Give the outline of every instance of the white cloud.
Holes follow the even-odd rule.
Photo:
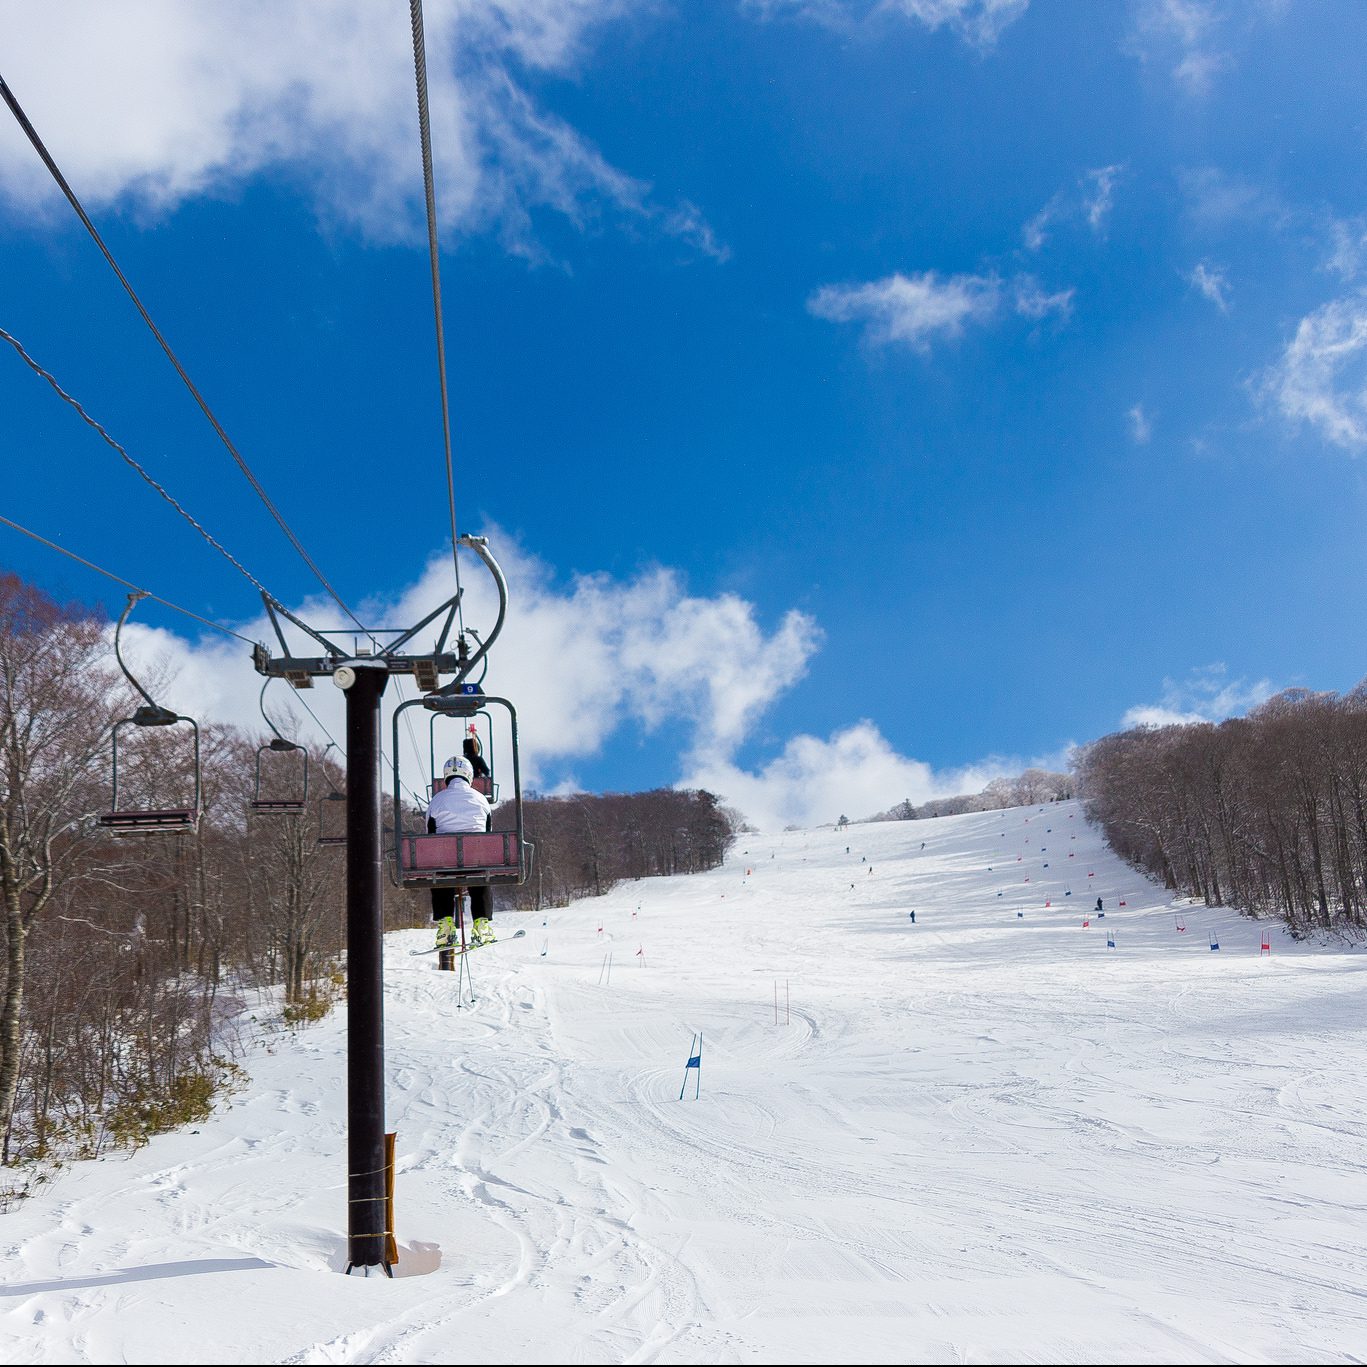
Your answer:
[[[1219,48],[1217,39],[1224,17],[1218,6],[1205,0],[1141,0],[1134,11],[1134,19],[1127,42],[1127,49],[1143,61],[1167,66],[1174,82],[1191,96],[1200,97],[1208,93],[1217,75],[1233,66],[1232,56]]]
[[[1052,312],[1066,318],[1071,312],[1074,288],[1050,293],[1044,289],[1033,276],[1021,275],[1013,281],[1014,307],[1020,315],[1039,320]]]
[[[1152,432],[1151,422],[1145,412],[1142,404],[1136,403],[1126,412],[1130,427],[1131,440],[1137,445],[1146,445],[1151,440]]]
[[[987,322],[998,313],[1005,299],[1016,313],[1036,320],[1052,312],[1066,316],[1070,309],[1073,290],[1046,293],[1032,276],[1020,276],[1011,282],[1009,292],[997,276],[961,274],[944,277],[933,271],[910,275],[898,273],[873,282],[824,286],[809,298],[807,306],[813,315],[835,322],[863,324],[867,339],[874,345],[906,344],[925,355],[935,340],[952,340],[962,335],[967,324]]]
[[[65,5],[8,5],[0,8],[0,41],[7,79],[86,207],[117,206],[163,215],[190,197],[230,193],[259,173],[284,174],[306,189],[322,215],[381,242],[418,240],[423,231],[423,198],[410,28],[403,8],[364,0],[242,0],[231,5],[160,0],[126,0],[118,6],[75,0]],[[494,230],[513,251],[539,256],[532,216],[548,210],[581,225],[606,213],[656,226],[721,255],[696,207],[656,205],[647,184],[611,166],[580,133],[535,103],[526,77],[572,74],[594,28],[634,8],[630,0],[439,0],[426,6],[426,49],[439,221],[448,237]],[[23,213],[58,203],[45,169],[11,119],[0,124],[0,195]]]
[[[880,10],[901,13],[935,30],[945,25],[965,40],[979,47],[988,47],[994,44],[1002,32],[1022,15],[1028,7],[1028,0],[884,0]]]
[[[835,822],[843,813],[853,820],[887,810],[906,798],[918,804],[933,798],[978,792],[995,776],[1018,773],[1023,765],[998,760],[938,773],[924,762],[898,755],[872,721],[862,720],[822,738],[806,734],[793,737],[778,756],[755,771],[743,770],[729,756],[696,756],[685,774],[684,785],[705,788],[723,795],[761,830],[777,830],[789,825],[806,827]]]
[[[1088,170],[1079,179],[1075,188],[1056,192],[1039,212],[1022,226],[1022,239],[1026,249],[1033,252],[1040,250],[1048,239],[1050,228],[1057,223],[1081,220],[1096,234],[1102,234],[1113,205],[1115,188],[1125,169],[1120,163]]]
[[[983,50],[992,47],[1002,32],[1025,13],[1030,0],[743,0],[744,8],[766,19],[795,14],[835,30],[848,31],[863,25],[896,17],[912,20],[933,31],[946,28],[971,45]]]
[[[1038,251],[1048,239],[1047,228],[1059,217],[1063,202],[1061,195],[1055,195],[1038,213],[1022,226],[1022,240],[1029,251]]]
[[[494,651],[485,691],[511,698],[519,710],[524,785],[534,785],[550,772],[599,753],[608,738],[627,726],[649,732],[668,722],[685,723],[691,751],[729,754],[745,740],[759,715],[802,677],[821,637],[811,617],[791,610],[771,632],[759,625],[752,605],[729,593],[706,598],[689,594],[676,572],[659,567],[622,582],[603,575],[578,575],[568,587],[558,586],[546,565],[496,533],[492,545],[511,586],[508,618]],[[257,698],[261,683],[244,645],[214,636],[195,642],[132,622],[124,633],[125,654],[137,672],[164,667],[172,676],[163,701],[183,712],[256,730],[262,727]],[[357,610],[367,623],[407,624],[418,621],[454,591],[449,554],[433,555],[418,582],[391,601],[362,603]],[[465,622],[485,630],[495,617],[497,594],[483,567],[462,557]],[[302,695],[334,737],[342,735],[342,695],[326,680]],[[301,719],[302,736],[322,739],[283,685],[267,693],[273,719]],[[400,745],[406,784],[419,788],[424,782],[405,734]],[[291,609],[305,621],[332,620],[336,614],[327,603],[312,601]],[[241,634],[279,649],[264,619],[237,626]],[[414,691],[396,679],[386,695],[386,747],[389,743],[389,708]],[[421,719],[420,755],[427,754],[426,719]],[[440,622],[415,647],[430,647]]]
[[[1367,447],[1367,291],[1361,291],[1326,303],[1302,319],[1278,362],[1264,373],[1259,390],[1263,397],[1275,403],[1286,418],[1295,423],[1307,423],[1336,446],[1355,451]]]
[[[818,290],[807,302],[812,314],[831,321],[864,323],[869,339],[876,344],[905,343],[924,353],[934,337],[957,338],[969,322],[986,320],[997,310],[1002,288],[996,277],[960,274],[943,278],[931,271],[909,276],[897,273],[880,280],[857,285],[828,285]]]
[[[1114,188],[1122,168],[1117,164],[1089,171],[1084,179],[1082,209],[1089,226],[1095,232],[1101,232],[1112,207]]]
[[[1367,256],[1367,226],[1361,217],[1347,220],[1331,218],[1328,225],[1329,244],[1325,255],[1325,267],[1348,281],[1356,279],[1362,269],[1364,260]]]
[[[1163,680],[1162,698],[1157,703],[1139,704],[1127,710],[1122,719],[1121,727],[1162,726],[1221,721],[1229,717],[1242,714],[1266,700],[1276,691],[1268,680],[1228,680],[1226,665],[1218,663],[1193,669],[1185,681]]]
[[[1193,287],[1225,313],[1229,312],[1229,286],[1225,271],[1221,268],[1212,267],[1203,261],[1198,263],[1187,278]]]
[[[1261,185],[1211,166],[1182,168],[1179,178],[1187,212],[1200,228],[1206,231],[1218,231],[1253,223],[1268,225],[1275,231],[1285,229],[1295,221],[1296,215],[1284,204],[1276,193]]]
[[[659,567],[627,580],[584,574],[563,585],[534,557],[496,532],[491,543],[511,586],[509,615],[484,684],[487,693],[510,698],[518,709],[523,785],[560,793],[574,790],[573,767],[598,755],[613,736],[681,725],[683,738],[674,776],[680,785],[708,787],[762,829],[835,821],[842,811],[856,819],[900,803],[981,790],[994,776],[1018,773],[1024,764],[996,758],[945,772],[898,754],[870,720],[838,728],[827,738],[795,735],[775,757],[748,771],[735,760],[767,709],[802,677],[822,635],[811,618],[792,610],[769,632],[758,623],[752,605],[728,593],[706,598],[689,595],[676,572]],[[244,644],[211,636],[194,642],[133,620],[124,632],[124,654],[140,678],[166,673],[170,681],[153,690],[159,701],[204,722],[228,722],[264,734],[257,701],[261,685]],[[344,739],[344,697],[329,681],[299,695],[278,682],[265,695],[270,714],[285,734],[324,744],[305,703],[334,737]],[[357,605],[368,622],[412,623],[437,606],[453,589],[449,555],[432,556],[418,581],[392,601]],[[413,734],[401,722],[398,745],[404,785],[411,792],[425,792],[430,720],[422,709],[409,708]],[[480,566],[463,567],[466,623],[482,629],[492,623],[497,596]],[[417,696],[411,684],[395,678],[384,699],[383,745],[392,754],[394,704]],[[297,606],[304,621],[333,620],[329,603],[317,600]],[[438,760],[455,748],[455,724],[440,723],[435,742]],[[237,628],[280,653],[263,619]],[[494,764],[508,754],[504,727],[494,734]],[[438,626],[414,648],[430,647]]]

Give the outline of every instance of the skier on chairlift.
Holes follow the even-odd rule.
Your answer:
[[[491,807],[484,795],[473,788],[474,768],[470,760],[462,756],[451,756],[443,765],[443,785],[433,796],[427,808],[427,827],[429,834],[455,834],[484,832],[491,828]],[[438,925],[438,946],[455,944],[455,888],[435,888],[431,888],[432,918]],[[495,941],[492,926],[493,898],[490,887],[471,887],[469,891],[473,921],[473,940],[477,946]]]

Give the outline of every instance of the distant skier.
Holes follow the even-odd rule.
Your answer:
[[[1103,899],[1099,896],[1097,897],[1095,909],[1097,913],[1103,913]]]
[[[922,841],[920,846],[921,850],[924,850],[925,846],[925,842],[923,841]]]

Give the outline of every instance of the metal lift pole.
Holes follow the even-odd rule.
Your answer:
[[[381,731],[380,701],[388,682],[389,668],[381,658],[359,658],[336,667],[332,679],[346,693],[347,813],[347,1015],[348,1037],[348,1274],[354,1268],[382,1267],[388,1276],[394,1275],[387,1261],[382,952]]]

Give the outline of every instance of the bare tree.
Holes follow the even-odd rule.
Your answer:
[[[46,908],[58,884],[61,867],[74,858],[90,833],[94,770],[105,752],[114,692],[106,661],[102,621],[81,608],[61,605],[11,574],[0,577],[0,896],[3,900],[6,941],[4,992],[0,1013],[0,1124],[6,1160],[20,1070],[20,1023],[26,979],[25,946],[35,918]]]

